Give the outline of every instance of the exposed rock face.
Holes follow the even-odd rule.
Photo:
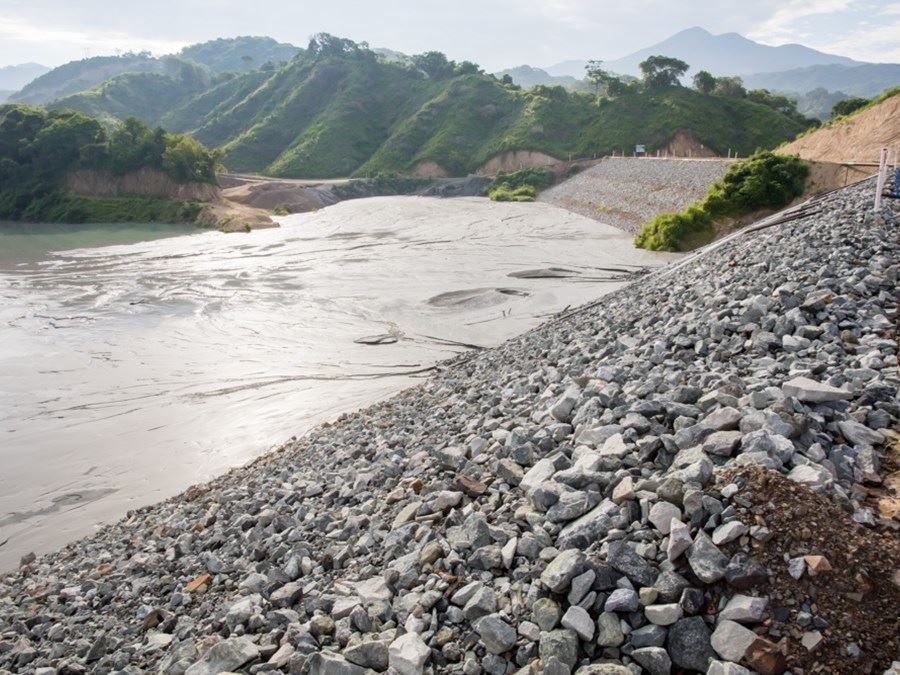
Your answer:
[[[179,183],[163,172],[147,168],[136,171],[119,176],[107,173],[94,171],[76,171],[69,174],[66,179],[66,189],[78,194],[109,197],[127,195],[147,195],[168,197],[173,199],[207,201],[217,201],[222,197],[218,186],[200,182]]]
[[[21,569],[0,579],[0,668],[10,672],[220,672],[361,673],[369,669],[402,673],[612,673],[645,672],[780,673],[784,671],[883,672],[900,649],[896,628],[900,591],[891,580],[900,545],[864,500],[880,475],[882,454],[898,423],[897,323],[900,300],[900,226],[893,202],[880,221],[870,218],[871,183],[829,195],[805,218],[729,241],[677,267],[663,270],[502,345],[446,363],[432,379],[382,404],[338,420],[251,465],[168,501],[140,511],[57,554],[23,560]]]
[[[525,150],[510,150],[494,157],[487,161],[477,172],[478,174],[492,176],[501,171],[511,172],[528,167],[542,167],[551,169],[560,172],[565,162],[542,152]]]

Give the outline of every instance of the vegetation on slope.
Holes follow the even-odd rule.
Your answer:
[[[666,146],[677,131],[689,131],[708,148],[723,155],[730,149],[743,155],[794,137],[807,123],[772,99],[725,95],[717,90],[704,94],[678,85],[662,56],[654,64],[656,75],[643,82],[611,78],[595,87],[599,93],[570,92],[556,86],[539,86],[526,90],[481,72],[476,64],[450,62],[441,53],[431,52],[389,62],[362,44],[321,34],[286,64],[266,70],[218,76],[205,85],[194,78],[171,74],[164,79],[124,76],[87,93],[53,104],[75,108],[108,121],[132,115],[176,131],[189,133],[207,146],[222,148],[228,155],[230,169],[290,177],[366,176],[386,172],[413,173],[422,162],[456,176],[472,172],[494,156],[508,150],[540,151],[561,158],[627,151],[640,142],[651,152]]]
[[[267,64],[274,66],[290,60],[301,50],[293,45],[279,42],[269,37],[241,36],[236,38],[218,39],[186,47],[179,52],[178,57],[205,66],[212,73],[217,75],[227,72],[245,72],[261,68]]]
[[[60,98],[47,105],[51,109],[72,109],[98,119],[108,126],[114,126],[121,120],[134,116],[133,111],[139,110],[141,121],[155,126],[166,113],[178,105],[181,101],[204,92],[210,86],[210,77],[202,67],[186,61],[179,61],[173,74],[145,73],[126,73],[112,78],[95,88]]]
[[[154,58],[149,52],[123,54],[119,56],[99,56],[70,62],[51,70],[32,81],[10,99],[16,102],[31,104],[44,104],[66,96],[91,89],[114,77],[126,73],[154,73],[162,75],[171,75],[177,73],[185,62],[175,57]]]
[[[191,220],[196,214],[196,207],[186,203],[150,197],[104,198],[77,196],[66,193],[63,186],[69,171],[91,170],[120,175],[147,168],[162,172],[178,182],[215,182],[220,152],[207,150],[190,137],[166,132],[160,128],[152,129],[132,117],[110,133],[98,122],[75,111],[49,111],[22,105],[2,105],[0,109],[0,218],[16,220],[48,220],[64,222],[96,222],[172,220]]]
[[[555,182],[556,176],[552,170],[538,167],[529,167],[511,173],[500,172],[486,189],[485,193],[492,201],[505,201],[528,202],[533,201],[540,190],[550,187]]]
[[[662,214],[645,224],[635,238],[635,246],[642,248],[664,251],[680,251],[689,248],[686,244],[712,238],[714,220],[724,217],[737,217],[759,209],[776,209],[785,206],[793,199],[803,193],[806,178],[809,172],[808,166],[796,157],[777,155],[767,151],[759,151],[748,159],[732,165],[723,177],[714,183],[704,199],[690,206],[682,212],[670,214]]]

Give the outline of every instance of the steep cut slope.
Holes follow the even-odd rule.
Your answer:
[[[796,154],[804,159],[823,162],[877,162],[882,147],[897,148],[900,144],[900,91],[889,98],[858,113],[808,134],[780,148],[779,152],[786,154]]]

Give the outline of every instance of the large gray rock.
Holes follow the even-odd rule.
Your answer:
[[[595,630],[594,623],[587,611],[581,607],[577,606],[571,606],[562,617],[561,624],[563,627],[573,630],[582,640],[587,641],[592,640]]]
[[[711,660],[715,658],[715,653],[710,643],[710,632],[702,617],[696,616],[681,619],[668,629],[667,642],[667,651],[674,664],[679,667],[705,673]]]
[[[681,510],[675,505],[665,501],[661,501],[653,504],[649,513],[649,520],[661,533],[665,535],[669,534],[672,518],[681,520]]]
[[[365,675],[367,671],[365,668],[348,661],[342,656],[337,654],[325,652],[318,652],[311,655],[309,659],[310,675]]]
[[[612,527],[612,517],[618,510],[617,505],[611,500],[605,500],[594,508],[562,528],[558,536],[556,544],[558,548],[565,548],[574,547],[585,548],[593,542],[602,538]]]
[[[851,419],[838,422],[838,427],[845,438],[855,445],[880,445],[885,442],[885,438],[883,434]]]
[[[598,617],[597,626],[597,644],[603,647],[616,647],[620,645],[624,642],[625,638],[617,615],[612,613],[604,612]]]
[[[389,647],[389,667],[400,675],[421,675],[424,671],[424,667],[430,655],[430,649],[417,633],[407,633],[393,640]]]
[[[259,657],[259,649],[252,641],[245,637],[238,637],[224,640],[212,646],[199,661],[190,666],[186,671],[186,675],[216,675],[220,673],[235,670]]]
[[[785,395],[806,402],[817,403],[839,401],[849,399],[853,396],[852,392],[829,385],[804,377],[796,377],[782,385],[782,389]]]
[[[370,668],[375,670],[381,672],[387,669],[389,664],[389,646],[385,641],[372,639],[363,639],[363,640],[344,649],[343,655],[348,661],[365,668]]]
[[[657,571],[643,558],[639,555],[628,544],[620,540],[609,543],[607,561],[611,567],[625,575],[634,583],[644,586],[652,586],[658,575]]]
[[[475,623],[475,628],[488,651],[493,654],[500,654],[514,648],[517,638],[516,631],[498,614],[491,614],[480,619]]]
[[[761,621],[764,615],[768,603],[768,599],[764,597],[756,597],[738,594],[731,598],[719,614],[720,618],[730,620],[741,623],[753,623]]]
[[[555,658],[570,669],[574,667],[578,660],[578,639],[576,634],[573,630],[565,629],[560,629],[541,633],[539,645],[539,654],[542,662],[551,658]]]
[[[541,575],[541,582],[553,592],[560,593],[566,590],[574,577],[582,572],[585,562],[585,557],[582,551],[574,548],[562,551],[550,562]]]
[[[740,662],[749,647],[757,638],[757,634],[736,622],[725,619],[719,622],[710,639],[711,645],[718,655],[727,661]]]
[[[718,549],[706,533],[701,530],[696,535],[687,555],[689,564],[695,575],[706,584],[714,583],[723,577],[730,559]]]
[[[644,647],[646,648],[635,649],[631,655],[650,675],[669,675],[672,665],[672,661],[665,649],[658,647]]]

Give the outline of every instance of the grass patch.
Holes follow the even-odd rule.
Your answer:
[[[759,151],[746,160],[733,164],[724,175],[711,186],[705,198],[680,212],[659,215],[644,225],[636,236],[634,242],[637,247],[662,251],[684,251],[713,239],[715,219],[729,216],[736,217],[764,208],[781,208],[803,193],[805,182],[809,172],[808,166],[796,157],[777,155],[767,151]]]

